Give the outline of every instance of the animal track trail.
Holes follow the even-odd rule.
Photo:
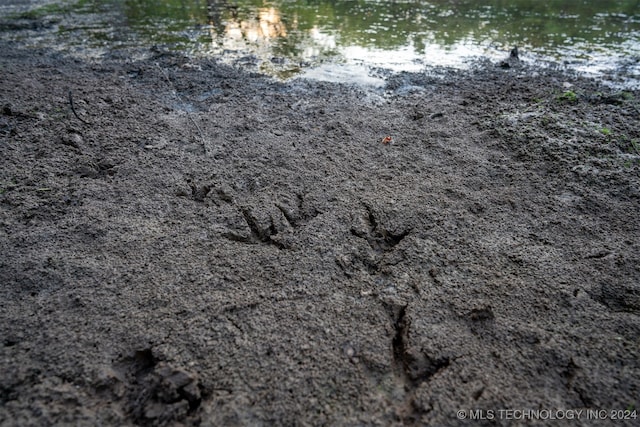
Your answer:
[[[113,399],[120,402],[124,410],[140,425],[166,425],[177,422],[190,420],[197,411],[201,404],[203,396],[207,394],[205,388],[200,384],[198,376],[180,367],[174,367],[155,358],[151,347],[135,351],[132,355],[120,359],[113,364],[111,374],[101,387],[111,391]]]
[[[409,313],[410,305],[385,304],[386,308],[390,315],[390,320],[395,331],[391,343],[393,366],[393,373],[398,383],[404,387],[404,400],[397,405],[396,414],[405,422],[418,422],[423,411],[415,403],[415,394],[417,389],[430,381],[432,377],[448,367],[452,361],[447,357],[437,358],[430,355],[424,349],[418,348],[411,343],[411,317]]]
[[[241,212],[251,232],[251,240],[254,241],[267,243],[271,241],[271,237],[277,233],[274,224],[273,217],[269,215],[265,218],[259,217],[255,209],[248,207],[242,207]]]
[[[366,220],[369,225],[369,229],[367,235],[358,237],[364,237],[369,243],[373,250],[379,253],[385,253],[390,251],[402,241],[410,232],[410,230],[404,230],[398,233],[393,232],[378,220],[378,216],[370,205],[365,205],[366,213]]]
[[[371,275],[385,274],[389,272],[385,268],[397,264],[403,260],[405,256],[395,248],[411,233],[411,228],[404,228],[399,231],[393,231],[393,226],[388,219],[384,222],[379,219],[386,215],[378,213],[369,205],[365,204],[362,215],[356,216],[350,229],[351,235],[366,241],[369,249],[364,249],[341,256],[335,260],[347,276],[352,276],[354,272],[358,270],[358,264],[362,267]]]
[[[230,240],[250,244],[272,244],[281,249],[290,249],[295,243],[295,230],[299,230],[309,221],[321,213],[312,206],[308,206],[303,194],[297,193],[293,194],[265,194],[241,200],[237,197],[227,197],[231,204],[229,208],[234,219],[226,221],[229,229],[222,236]]]

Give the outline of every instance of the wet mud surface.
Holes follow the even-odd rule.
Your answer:
[[[638,409],[640,369],[640,92],[619,91],[553,71],[492,64],[438,78],[422,73],[390,76],[384,92],[302,80],[283,83],[206,61],[195,61],[159,51],[142,61],[115,58],[89,63],[39,50],[22,50],[6,42],[0,43],[0,253],[0,424],[5,425],[472,425],[456,416],[458,410],[543,409]]]

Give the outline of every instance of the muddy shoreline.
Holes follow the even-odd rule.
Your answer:
[[[118,57],[90,63],[40,50],[25,50],[0,41],[2,112],[0,116],[0,307],[0,425],[477,425],[457,418],[457,411],[517,409],[574,409],[625,410],[639,408],[640,352],[640,127],[640,92],[617,90],[551,70],[492,64],[440,78],[421,73],[390,75],[385,91],[367,91],[353,86],[305,81],[281,82],[207,61],[189,59],[158,50],[141,62]],[[479,424],[513,425],[513,420],[495,418]],[[583,418],[570,425],[592,425]]]

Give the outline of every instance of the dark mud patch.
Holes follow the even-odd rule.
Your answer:
[[[3,41],[0,45],[2,109],[0,116],[0,337],[0,419],[4,425],[94,424],[113,425],[401,425],[466,425],[455,417],[459,410],[594,408],[608,410],[638,407],[640,368],[639,288],[640,212],[639,92],[612,90],[596,83],[552,71],[494,65],[437,79],[425,74],[390,76],[386,92],[368,92],[352,86],[301,81],[283,83],[216,64],[157,52],[148,60],[107,59],[90,64],[40,50],[20,50]]]

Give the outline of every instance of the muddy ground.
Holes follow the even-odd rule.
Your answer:
[[[484,63],[473,71],[391,75],[383,91],[301,80],[284,83],[205,60],[193,60],[156,50],[137,62],[120,56],[93,63],[0,41],[0,356],[0,425],[186,425],[594,425],[588,418],[550,422],[506,420],[498,410],[631,410],[640,406],[640,91],[613,89],[557,71]],[[458,411],[472,411],[494,420],[458,420]],[[606,419],[600,425],[633,425]]]

